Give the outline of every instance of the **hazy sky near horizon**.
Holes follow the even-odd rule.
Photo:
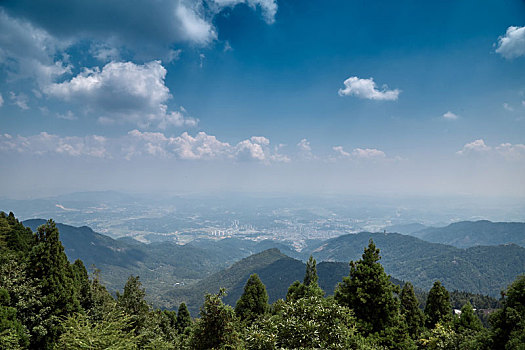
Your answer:
[[[517,0],[376,1],[253,0],[61,1],[3,0],[0,9],[0,196],[15,197],[90,190],[193,192],[216,191],[377,194],[525,196],[525,1]]]

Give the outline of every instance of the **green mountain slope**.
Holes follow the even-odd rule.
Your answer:
[[[525,249],[513,244],[509,245],[474,247],[465,250],[446,245],[434,243],[429,243],[414,237],[392,233],[363,233],[346,235],[326,241],[311,252],[318,261],[324,260],[345,262],[359,259],[362,253],[362,249],[371,237],[381,251],[382,258],[381,262],[385,268],[386,272],[398,279],[409,281],[424,289],[429,289],[435,280],[440,280],[449,291],[454,289],[496,296],[520,274],[525,273]]]
[[[461,248],[466,248],[481,245],[496,245],[513,243],[525,247],[525,223],[513,222],[492,222],[483,220],[481,221],[464,221],[451,224],[445,227],[435,228],[429,228],[413,233],[413,235],[427,241],[446,244]]]

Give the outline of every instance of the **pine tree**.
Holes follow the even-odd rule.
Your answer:
[[[186,329],[192,325],[192,320],[186,304],[184,302],[179,305],[179,306],[176,319],[176,327],[179,333],[184,334]]]
[[[523,349],[523,344],[525,344],[525,275],[521,275],[508,287],[505,293],[502,293],[503,307],[492,315],[490,320],[493,330],[492,338],[494,343],[494,349]]]
[[[410,336],[414,339],[418,337],[424,325],[424,316],[422,311],[419,307],[419,304],[415,295],[413,285],[407,281],[403,287],[400,296],[400,313],[404,316]]]
[[[434,328],[437,323],[444,324],[452,321],[452,308],[451,308],[449,292],[441,285],[440,281],[436,281],[433,286],[430,290],[428,295],[426,304],[424,312],[426,317],[426,326],[429,328]]]
[[[316,261],[313,257],[312,255],[311,255],[306,265],[306,270],[304,278],[303,283],[305,286],[309,286],[313,284],[317,285],[318,283],[318,278],[316,266]]]
[[[324,296],[324,292],[318,284],[318,277],[316,267],[316,261],[311,255],[306,265],[306,269],[304,278],[303,283],[296,281],[289,287],[286,298],[287,301],[295,301],[302,298],[306,297],[315,296],[322,297]]]
[[[456,332],[461,333],[467,331],[480,331],[483,327],[481,322],[479,318],[475,313],[473,308],[469,301],[461,308],[461,312],[459,316],[455,318],[454,323],[455,328]]]
[[[36,245],[33,247],[29,257],[29,271],[32,278],[39,281],[38,285],[42,294],[41,301],[42,305],[40,310],[34,310],[37,312],[47,313],[47,317],[41,324],[33,325],[36,333],[33,333],[31,340],[33,346],[40,349],[50,349],[58,338],[60,336],[61,328],[59,324],[59,319],[81,310],[80,304],[77,298],[77,290],[74,281],[72,268],[68,261],[61,243],[59,239],[59,233],[54,222],[50,219],[46,224],[39,227],[36,236]]]
[[[130,276],[124,288],[123,294],[117,293],[117,305],[125,312],[132,317],[133,324],[138,334],[145,325],[147,316],[150,311],[150,307],[145,300],[145,289],[143,288],[138,276]]]
[[[216,295],[206,294],[204,304],[201,308],[200,317],[194,325],[192,333],[189,340],[189,347],[196,350],[219,349],[241,349],[242,344],[239,331],[239,322],[234,311],[230,306],[223,304],[221,299],[225,293],[224,288]]]
[[[269,307],[268,302],[268,296],[265,285],[262,282],[257,274],[252,274],[247,281],[242,295],[235,306],[235,312],[241,321],[245,321],[249,323],[253,322],[256,319],[267,312]]]
[[[365,334],[378,332],[386,328],[394,326],[398,321],[399,311],[397,300],[394,296],[395,286],[390,282],[390,278],[385,272],[382,266],[379,262],[380,258],[379,251],[371,239],[368,246],[365,250],[360,261],[350,261],[350,273],[337,287],[334,296],[337,302],[354,310],[356,316]]]
[[[79,301],[83,309],[87,311],[93,307],[93,299],[91,287],[87,271],[81,259],[77,259],[72,265],[73,275],[75,280],[75,284],[77,288],[77,293]]]

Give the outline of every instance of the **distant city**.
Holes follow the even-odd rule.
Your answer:
[[[269,239],[289,242],[298,251],[310,240],[324,240],[346,234],[365,231],[376,232],[385,230],[395,232],[400,226],[418,223],[419,227],[430,226],[444,226],[456,221],[488,219],[494,221],[525,221],[525,204],[521,201],[512,199],[493,201],[476,198],[395,198],[326,196],[322,197],[308,197],[277,195],[260,197],[256,196],[228,194],[209,196],[173,196],[133,195],[109,191],[105,192],[86,192],[47,198],[24,200],[0,199],[0,210],[13,211],[21,219],[39,218],[48,219],[77,226],[88,226],[99,232],[115,238],[129,237],[145,243],[167,241],[184,244],[196,239],[219,239],[234,237],[258,241]]]

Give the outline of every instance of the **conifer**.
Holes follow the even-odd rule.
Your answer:
[[[390,278],[385,272],[382,266],[379,262],[380,258],[379,251],[371,239],[367,248],[365,248],[361,261],[350,261],[350,272],[349,276],[343,278],[343,280],[336,289],[334,297],[339,304],[353,309],[357,319],[358,319],[365,334],[377,332],[393,325],[397,322],[399,313],[398,310],[398,305],[393,293],[395,289],[394,285],[390,282]]]
[[[452,308],[451,308],[449,292],[441,285],[440,281],[436,281],[433,286],[430,290],[428,295],[426,304],[424,312],[426,317],[426,326],[429,328],[434,328],[437,323],[444,324],[450,322],[452,319]]]
[[[243,294],[237,302],[235,308],[235,312],[241,321],[246,321],[250,323],[267,312],[269,307],[268,302],[268,296],[265,285],[262,282],[257,274],[252,274],[249,278],[245,285]]]

